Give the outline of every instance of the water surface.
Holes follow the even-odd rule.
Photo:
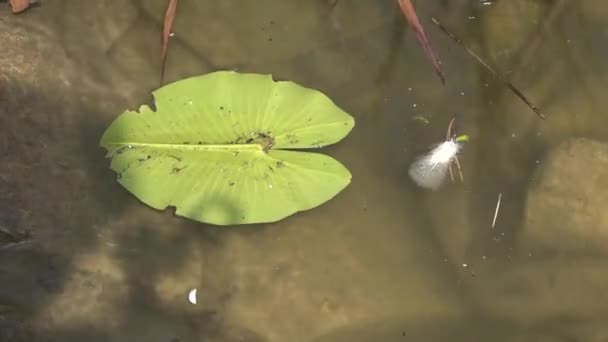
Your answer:
[[[340,1],[332,11],[326,1],[180,1],[166,72],[167,82],[220,69],[267,73],[321,90],[356,118],[357,126],[345,140],[325,150],[352,170],[353,182],[342,194],[320,207],[273,224],[224,228],[195,223],[144,206],[118,185],[97,142],[106,127],[122,110],[150,102],[150,91],[158,87],[161,18],[167,1],[100,1],[54,0],[14,17],[4,5],[0,13],[0,117],[2,165],[0,169],[0,227],[30,234],[32,242],[0,250],[0,341],[590,341],[608,339],[605,323],[608,301],[602,286],[608,282],[606,251],[594,248],[562,249],[568,234],[551,234],[541,243],[528,237],[537,231],[551,231],[556,227],[531,224],[528,219],[528,194],[547,153],[571,136],[607,140],[604,90],[606,81],[604,23],[608,15],[608,6],[599,1],[496,1],[489,5],[476,1],[418,1],[416,5],[448,78],[442,87],[400,15],[396,1]],[[406,172],[413,159],[444,138],[449,119],[456,114],[458,131],[472,136],[460,158],[466,182],[449,182],[436,193],[415,187]],[[431,24],[433,15],[521,88],[548,116],[543,121],[453,42]],[[498,193],[503,197],[496,227],[490,228]],[[602,212],[603,187],[597,186],[597,200],[587,204]],[[606,239],[606,235],[590,236],[585,227],[573,226],[572,231],[592,239]],[[192,305],[186,300],[189,289],[198,288],[198,305]],[[582,164],[574,178],[584,180],[591,171]]]

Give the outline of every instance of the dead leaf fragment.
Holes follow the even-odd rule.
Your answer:
[[[13,13],[19,13],[25,10],[30,7],[32,1],[28,0],[10,0],[10,4]]]

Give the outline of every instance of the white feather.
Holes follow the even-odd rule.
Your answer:
[[[422,187],[434,190],[438,189],[445,179],[447,175],[450,164],[456,156],[462,146],[453,140],[449,140],[440,144],[431,150],[428,154],[418,158],[411,165],[408,172],[413,181],[418,185]]]

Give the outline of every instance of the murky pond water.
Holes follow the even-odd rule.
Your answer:
[[[109,1],[49,0],[19,16],[11,15],[5,3],[0,6],[0,341],[603,341],[607,340],[608,216],[603,206],[608,196],[608,116],[604,115],[606,78],[605,47],[608,6],[600,1],[417,1],[417,8],[449,80],[442,86],[406,26],[395,1],[340,1],[332,11],[327,1],[180,1],[165,77],[170,81],[221,69],[268,73],[322,90],[356,118],[357,125],[347,139],[325,150],[352,170],[352,185],[323,206],[273,224],[222,228],[198,224],[146,207],[118,185],[98,144],[102,132],[121,111],[150,101],[150,91],[158,87],[161,18],[167,1]],[[416,187],[406,173],[411,161],[445,136],[447,124],[456,113],[459,131],[472,137],[460,159],[465,181],[446,184],[434,193]],[[543,121],[431,23],[429,18],[436,17],[521,88],[548,116]],[[198,303],[192,306],[186,297],[190,289],[198,288]],[[492,222],[499,192],[502,204],[494,228]]]

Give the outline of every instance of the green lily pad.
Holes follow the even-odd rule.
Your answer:
[[[153,92],[156,110],[144,105],[137,111],[126,111],[119,116],[104,133],[101,143],[112,159],[111,167],[118,175],[118,182],[144,203],[158,210],[174,207],[177,214],[197,221],[221,225],[274,222],[300,211],[309,210],[331,199],[350,183],[351,173],[340,163],[327,155],[297,150],[323,147],[338,142],[350,132],[354,125],[354,118],[343,111],[321,92],[286,81],[274,81],[270,75],[246,74],[228,71],[221,71],[186,79],[165,86]]]

